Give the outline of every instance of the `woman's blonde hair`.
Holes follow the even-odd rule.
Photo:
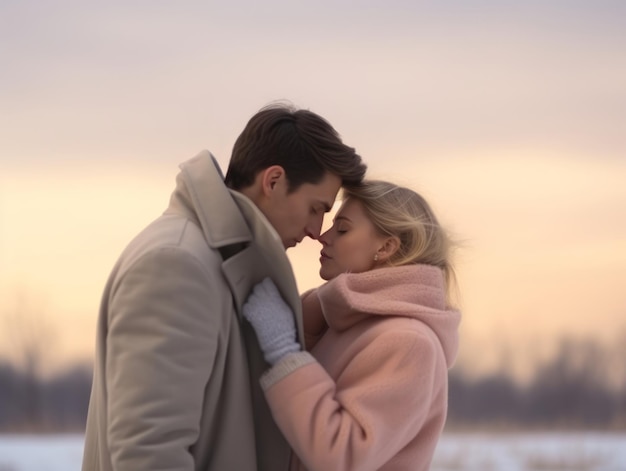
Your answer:
[[[353,198],[361,202],[371,222],[382,235],[397,237],[400,241],[399,248],[388,261],[389,265],[394,266],[413,264],[426,264],[439,267],[443,271],[449,294],[451,286],[456,285],[456,279],[451,260],[453,244],[449,235],[440,224],[429,204],[421,195],[410,189],[389,182],[377,180],[365,180],[360,186],[343,188],[343,199]]]

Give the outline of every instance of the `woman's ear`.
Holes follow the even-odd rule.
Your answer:
[[[383,240],[383,244],[378,250],[376,254],[378,262],[387,262],[398,250],[400,246],[400,241],[398,237],[394,236],[389,236]]]
[[[285,177],[285,173],[284,168],[278,165],[274,165],[269,167],[262,171],[261,180],[261,188],[262,192],[265,196],[269,196],[272,193],[278,183],[279,184]]]

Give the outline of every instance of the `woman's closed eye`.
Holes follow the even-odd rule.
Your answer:
[[[344,234],[347,233],[349,228],[344,224],[338,224],[335,230],[338,235]]]

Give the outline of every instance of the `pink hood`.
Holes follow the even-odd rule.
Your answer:
[[[376,316],[397,316],[413,318],[427,325],[437,336],[442,346],[448,367],[452,366],[458,352],[458,328],[461,316],[460,311],[446,306],[446,293],[443,273],[439,268],[428,265],[407,265],[405,266],[375,269],[367,272],[342,274],[320,287],[317,292],[325,319],[331,329],[342,332],[360,321]]]

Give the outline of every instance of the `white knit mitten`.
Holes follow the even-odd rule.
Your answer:
[[[290,308],[283,300],[271,278],[265,278],[262,282],[256,285],[243,307],[243,315],[250,323],[255,331],[266,361],[271,365],[275,364],[282,358],[289,353],[300,351],[300,346],[296,339],[296,331],[294,317]]]

